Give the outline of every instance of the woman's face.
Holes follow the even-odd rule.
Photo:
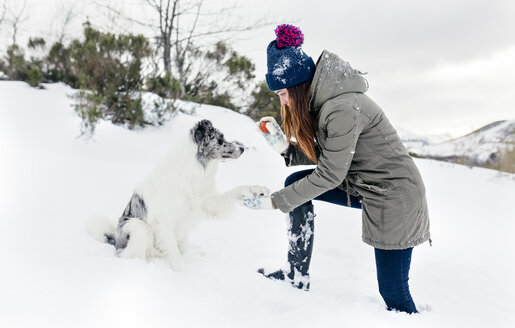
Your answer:
[[[274,92],[279,95],[280,99],[281,106],[289,106],[289,97],[287,89],[281,89]]]

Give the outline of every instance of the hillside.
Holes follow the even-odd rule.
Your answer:
[[[409,148],[410,153],[418,157],[435,159],[450,162],[473,166],[485,167],[515,173],[515,121],[498,121],[487,125],[473,132],[462,137],[438,144],[419,144]]]

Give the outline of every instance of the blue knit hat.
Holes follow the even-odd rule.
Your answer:
[[[274,91],[285,88],[289,88],[312,79],[315,73],[316,67],[313,59],[304,52],[301,47],[304,37],[300,29],[294,26],[286,24],[282,24],[277,27],[275,31],[277,38],[268,45],[267,50],[267,62],[268,72],[266,75],[266,81],[270,90]]]

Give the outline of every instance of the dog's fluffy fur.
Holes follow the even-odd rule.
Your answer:
[[[115,246],[118,255],[123,257],[149,259],[155,257],[161,257],[175,270],[182,270],[184,263],[181,255],[186,251],[189,233],[202,217],[220,218],[238,201],[243,185],[225,193],[217,192],[214,181],[218,163],[223,160],[238,158],[245,150],[239,142],[227,142],[222,133],[213,127],[211,121],[203,120],[196,124],[182,141],[176,143],[141,184],[137,186],[116,227],[107,228],[104,224],[104,232],[99,238]]]

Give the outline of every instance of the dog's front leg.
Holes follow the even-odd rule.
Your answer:
[[[208,217],[215,219],[224,218],[235,206],[239,201],[241,197],[243,190],[247,190],[248,186],[238,186],[224,193],[215,193],[209,197],[204,201],[203,207]]]
[[[165,260],[171,268],[175,271],[183,271],[185,267],[184,264],[181,253],[180,253],[179,249],[176,244],[175,247],[169,247],[165,256]]]
[[[158,234],[159,249],[162,254],[163,258],[168,265],[175,271],[184,271],[184,264],[179,247],[176,237],[174,235],[166,234]]]

